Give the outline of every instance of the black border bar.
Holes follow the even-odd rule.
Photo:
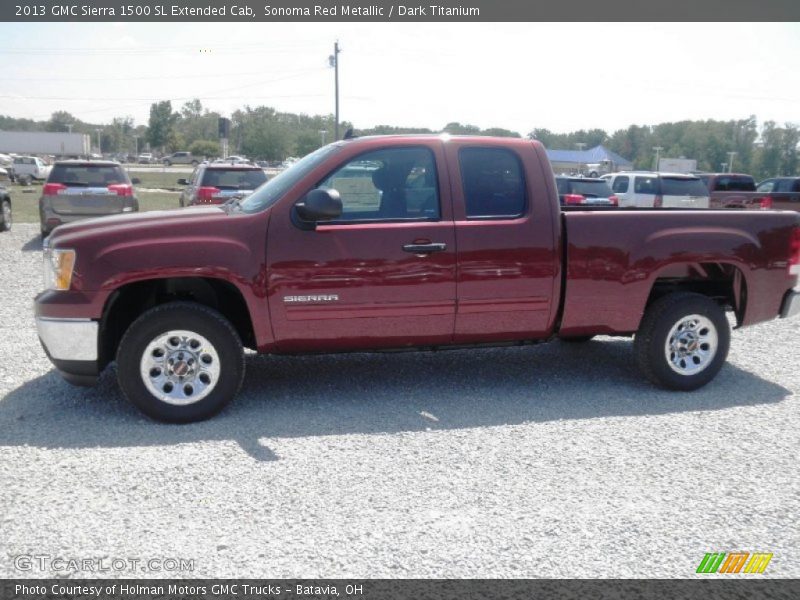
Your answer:
[[[552,0],[426,0],[384,3],[379,0],[366,1],[292,0],[1,0],[0,5],[0,22],[205,22],[228,21],[251,22],[523,22],[588,21],[614,22],[657,21],[729,22],[740,21],[800,21],[800,0],[571,0],[567,2]]]

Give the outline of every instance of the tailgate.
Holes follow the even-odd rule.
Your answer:
[[[705,208],[709,208],[709,196],[688,196],[664,195],[662,201],[662,207],[669,208],[684,208],[688,209]]]
[[[53,211],[59,214],[70,215],[101,215],[118,213],[122,212],[125,205],[125,198],[114,193],[110,193],[107,188],[77,187],[69,187],[55,195],[47,196]]]

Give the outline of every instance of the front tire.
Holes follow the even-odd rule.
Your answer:
[[[679,292],[667,295],[654,302],[647,310],[634,340],[634,348],[637,364],[644,375],[655,384],[667,389],[688,391],[698,389],[712,380],[722,368],[728,353],[730,342],[730,327],[724,312],[718,304],[709,298],[700,294]]]
[[[239,391],[244,375],[244,357],[241,339],[229,321],[216,311],[203,305],[189,302],[171,302],[146,311],[127,330],[120,343],[117,354],[117,369],[119,384],[128,400],[153,419],[173,423],[188,423],[208,419],[223,409]]]

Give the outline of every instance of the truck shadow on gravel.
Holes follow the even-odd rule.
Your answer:
[[[41,251],[43,248],[43,239],[39,233],[29,240],[21,247],[21,251],[25,252],[36,251]]]
[[[247,357],[247,377],[238,398],[222,413],[210,421],[188,425],[167,425],[151,422],[125,401],[117,386],[113,368],[106,371],[96,388],[71,388],[53,371],[30,381],[0,399],[0,445],[52,448],[116,448],[232,440],[256,460],[267,461],[280,459],[269,447],[269,439],[350,434],[370,434],[446,430],[564,420],[653,415],[689,411],[705,411],[780,402],[793,392],[729,364],[710,385],[693,393],[674,393],[650,387],[635,369],[630,341],[602,340],[580,345],[557,343],[531,347],[392,354],[355,354],[295,357]]]

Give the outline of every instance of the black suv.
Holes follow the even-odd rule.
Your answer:
[[[178,184],[187,186],[181,194],[179,202],[181,206],[188,206],[200,204],[221,204],[232,199],[243,199],[268,180],[262,168],[253,165],[235,164],[210,163],[198,165],[190,180],[179,179]]]

